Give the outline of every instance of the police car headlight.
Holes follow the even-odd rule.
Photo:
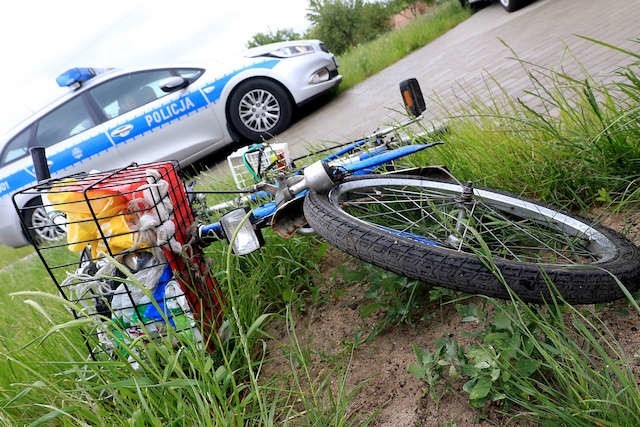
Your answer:
[[[269,54],[276,57],[285,58],[293,57],[313,53],[314,51],[313,46],[307,45],[302,44],[300,45],[292,45],[280,48],[276,50],[270,52]]]
[[[323,82],[328,81],[330,76],[329,70],[325,67],[324,67],[319,70],[318,70],[314,73],[313,73],[309,79],[309,84],[315,84]]]

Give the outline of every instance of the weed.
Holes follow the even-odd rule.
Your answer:
[[[571,306],[561,301],[553,301],[545,306],[529,305],[516,301],[507,303],[486,299],[494,314],[484,317],[467,314],[477,312],[474,306],[461,311],[470,319],[479,320],[480,329],[474,334],[475,342],[463,346],[455,339],[438,340],[433,351],[415,348],[417,363],[408,369],[414,376],[426,382],[429,387],[429,394],[436,402],[460,379],[465,380],[462,389],[467,393],[470,406],[487,409],[487,405],[500,403],[503,408],[514,407],[524,417],[534,416],[541,423],[562,421],[574,425],[586,425],[594,423],[600,425],[632,425],[636,423],[640,389],[635,379],[635,375],[612,334],[594,314]]]
[[[431,351],[414,346],[414,351],[418,364],[408,366],[408,371],[416,378],[426,382],[429,388],[429,396],[438,404],[442,397],[453,388],[454,381],[461,379],[463,367],[468,363],[465,355],[462,349],[457,342],[448,338],[439,338],[435,344],[435,348]]]
[[[432,287],[427,284],[395,274],[368,264],[359,263],[358,268],[354,269],[340,268],[339,272],[347,283],[358,283],[366,287],[365,295],[367,302],[360,307],[360,314],[362,318],[370,318],[381,311],[383,314],[376,324],[374,335],[392,325],[399,324],[415,325],[416,322],[432,315],[426,311],[432,298],[428,295]],[[434,298],[439,299],[447,293],[439,290]]]

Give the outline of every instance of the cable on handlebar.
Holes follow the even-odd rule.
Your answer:
[[[246,190],[213,190],[191,191],[187,191],[187,195],[194,194],[249,194],[257,192],[257,190],[253,189],[250,189]]]

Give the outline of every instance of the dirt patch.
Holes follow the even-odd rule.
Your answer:
[[[455,424],[460,425],[493,425],[491,421],[479,422],[480,413],[468,406],[465,393],[453,391],[438,403],[429,398],[425,384],[411,375],[407,370],[408,366],[416,363],[413,345],[431,348],[437,339],[446,336],[455,336],[463,340],[462,333],[474,330],[474,323],[462,322],[453,305],[444,306],[434,303],[428,306],[425,311],[429,318],[420,322],[416,326],[398,325],[367,339],[368,335],[372,333],[382,313],[374,313],[366,318],[361,317],[360,308],[367,304],[364,285],[346,285],[335,272],[340,264],[349,268],[357,267],[357,262],[336,250],[328,250],[322,269],[327,273],[322,303],[311,305],[304,314],[296,313],[293,317],[295,333],[301,348],[308,354],[312,377],[320,379],[325,375],[334,375],[331,381],[336,388],[341,378],[342,372],[330,374],[333,365],[347,366],[347,380],[346,389],[354,392],[350,410],[356,420],[362,421],[375,413],[371,426],[418,426]],[[268,376],[276,374],[281,376],[291,370],[291,335],[284,323],[279,323],[270,332],[274,339],[270,346],[270,361],[263,373]]]
[[[425,14],[429,10],[435,9],[435,6],[426,4],[420,1],[416,1],[410,6],[406,8],[400,12],[394,15],[390,19],[390,28],[395,29],[401,28],[407,25],[419,16]]]
[[[333,366],[346,366],[347,378],[346,388],[353,392],[349,413],[354,415],[355,420],[363,421],[372,416],[371,426],[430,426],[453,425],[469,426],[514,425],[496,407],[482,413],[468,405],[468,394],[462,391],[462,383],[455,386],[438,403],[430,398],[426,384],[411,375],[406,368],[416,363],[413,346],[432,349],[437,339],[444,337],[455,337],[461,344],[469,340],[466,333],[473,331],[478,325],[472,322],[464,322],[452,303],[442,306],[437,303],[429,304],[423,312],[427,315],[413,327],[404,325],[394,326],[366,340],[383,314],[375,313],[364,319],[359,311],[367,304],[364,285],[348,285],[335,273],[338,268],[357,268],[357,262],[336,250],[329,250],[323,260],[322,271],[326,272],[321,284],[323,290],[318,302],[308,305],[306,312],[293,314],[294,329],[300,347],[306,356],[311,378],[319,381],[330,377],[332,388],[337,394],[343,372],[332,373]],[[640,373],[640,316],[623,301],[598,307],[598,315],[617,338],[624,352]],[[297,369],[296,364],[291,362],[291,332],[283,322],[275,326],[271,333],[274,339],[269,346],[270,361],[262,372],[268,377],[279,375],[292,387],[297,387],[291,377],[292,366]],[[622,214],[609,216],[603,223],[622,232],[640,246],[640,213],[636,215]],[[479,298],[464,301],[478,303]]]

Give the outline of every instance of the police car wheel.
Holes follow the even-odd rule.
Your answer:
[[[55,242],[62,238],[65,234],[64,230],[52,222],[45,210],[40,204],[36,198],[27,204],[22,210],[22,219],[23,223],[26,227],[26,237],[32,244],[36,244],[50,242]]]
[[[228,111],[230,120],[235,130],[243,137],[252,141],[266,140],[286,129],[291,122],[293,105],[287,92],[279,84],[266,79],[258,78],[242,82],[234,92],[231,97]]]
[[[526,0],[500,0],[500,2],[504,9],[508,11],[508,12],[512,12],[517,10],[525,6],[526,2]]]

